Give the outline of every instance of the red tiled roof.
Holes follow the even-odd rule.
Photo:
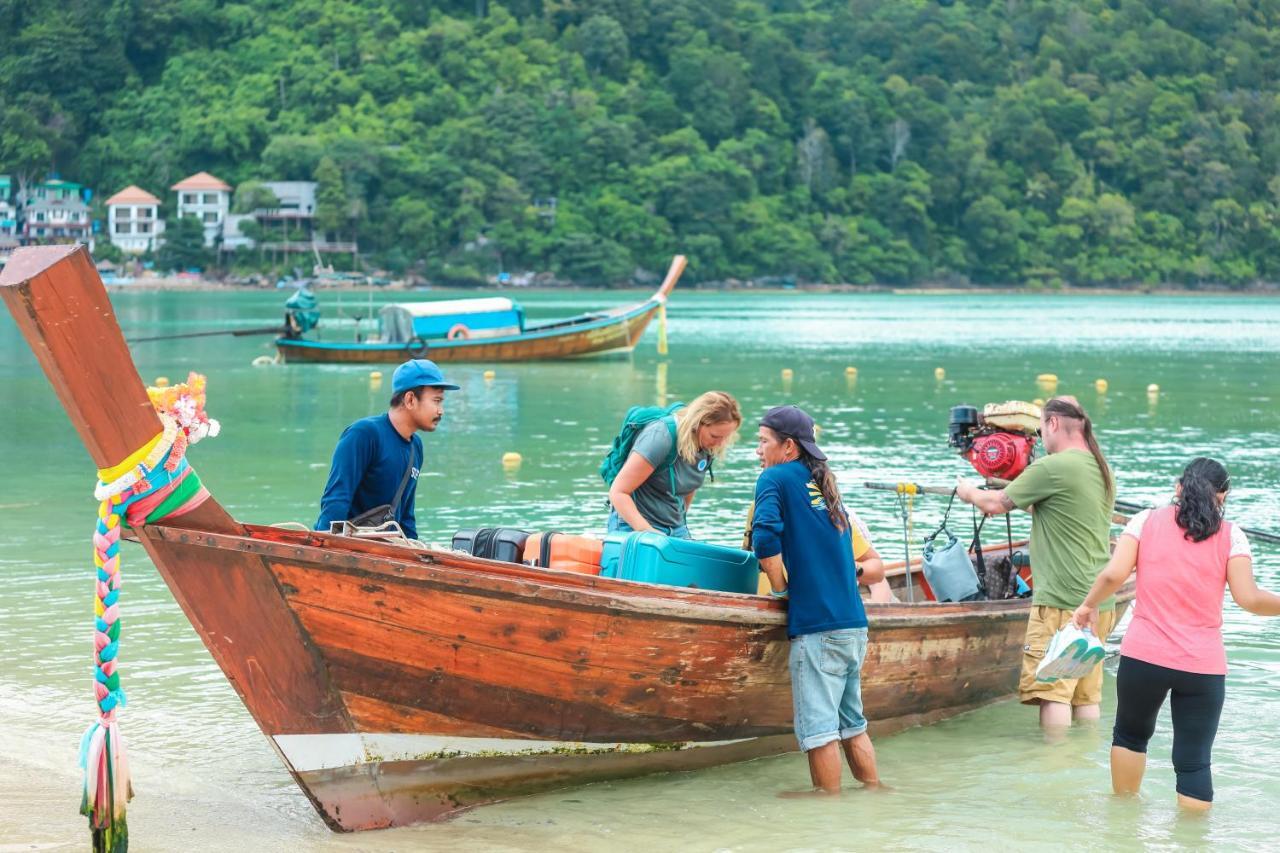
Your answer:
[[[161,200],[135,185],[130,185],[106,200],[105,205],[136,204],[150,204],[159,205]]]
[[[179,191],[188,190],[217,190],[230,191],[231,187],[221,180],[206,172],[199,172],[187,178],[172,186],[171,190]]]

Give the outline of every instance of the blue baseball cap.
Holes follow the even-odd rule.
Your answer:
[[[448,390],[459,390],[460,386],[447,382],[438,367],[433,361],[426,359],[413,359],[403,363],[393,372],[392,389],[393,395],[422,386],[426,386]]]

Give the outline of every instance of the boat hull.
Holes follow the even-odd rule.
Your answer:
[[[504,362],[566,359],[628,353],[634,349],[661,304],[660,299],[653,300],[581,323],[559,326],[537,327],[518,335],[495,338],[419,341],[408,344],[343,343],[281,338],[275,342],[282,361],[293,363],[334,363],[391,364],[418,357],[429,358],[437,362]]]
[[[472,806],[539,791],[660,771],[692,769],[794,750],[785,614],[778,602],[762,597],[651,585],[249,525],[243,535],[204,534],[153,526],[139,532],[151,551],[166,554],[162,574],[176,588],[206,572],[212,554],[260,568],[295,619],[309,655],[321,660],[329,689],[314,708],[292,708],[307,730],[257,713],[276,669],[302,671],[303,663],[262,656],[266,678],[253,684],[236,681],[247,706],[328,825],[337,830],[359,830],[441,819]],[[1029,602],[870,605],[871,639],[863,672],[863,699],[874,734],[927,724],[1012,695],[1016,689]],[[240,636],[200,630],[216,659],[247,655]],[[195,625],[220,621],[206,597],[191,613]]]

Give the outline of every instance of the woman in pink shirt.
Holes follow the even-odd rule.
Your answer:
[[[1280,596],[1258,588],[1253,577],[1251,550],[1241,528],[1223,518],[1223,504],[1229,489],[1229,474],[1220,463],[1200,456],[1188,464],[1177,484],[1175,504],[1139,513],[1127,525],[1108,564],[1072,618],[1079,628],[1096,624],[1099,604],[1117,590],[1137,570],[1136,602],[1133,619],[1122,641],[1117,679],[1117,705],[1111,756],[1112,785],[1117,794],[1137,794],[1145,770],[1147,746],[1166,696],[1172,692],[1173,756],[1179,805],[1202,811],[1212,804],[1211,752],[1224,701],[1226,657],[1221,631],[1224,587],[1229,586],[1235,603],[1254,614],[1269,616],[1280,615]]]

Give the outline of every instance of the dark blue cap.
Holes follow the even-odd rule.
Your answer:
[[[761,421],[761,425],[770,428],[781,436],[793,438],[807,453],[818,460],[825,461],[828,457],[817,447],[814,429],[814,420],[803,410],[793,405],[771,408]]]
[[[426,386],[448,390],[459,390],[459,386],[446,381],[437,365],[433,361],[426,359],[412,359],[402,364],[393,372],[392,389],[393,395],[422,386]]]

